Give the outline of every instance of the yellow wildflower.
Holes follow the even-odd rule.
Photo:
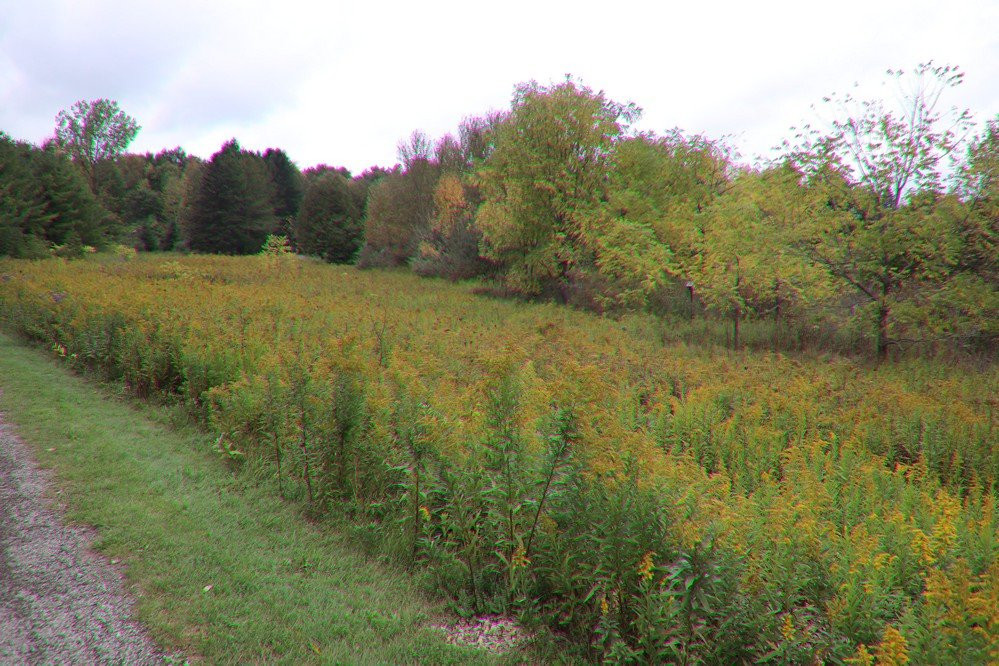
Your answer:
[[[909,658],[907,652],[907,642],[902,634],[893,625],[886,625],[881,642],[875,649],[876,666],[903,666],[909,662]]]
[[[525,568],[530,562],[526,555],[526,551],[523,545],[519,545],[513,552],[511,560],[511,569]]]
[[[793,622],[793,617],[790,613],[784,614],[784,617],[781,632],[786,641],[793,641],[795,637],[795,630]]]
[[[647,551],[639,563],[638,572],[640,579],[647,581],[651,580],[653,577],[654,563],[653,558],[655,554],[653,551]]]
[[[860,644],[854,656],[846,659],[846,663],[856,666],[873,666],[874,663],[874,659],[864,644]]]

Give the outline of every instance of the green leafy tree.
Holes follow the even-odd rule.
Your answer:
[[[958,194],[967,205],[966,215],[960,221],[960,233],[963,245],[958,270],[980,275],[995,285],[999,280],[999,115],[987,122],[982,135],[971,142],[966,159],[960,171]]]
[[[266,165],[259,155],[240,148],[234,138],[223,145],[204,166],[195,190],[187,223],[188,246],[195,251],[229,254],[253,254],[259,252],[267,236],[275,231],[276,223],[272,201],[272,188]]]
[[[331,263],[346,263],[352,261],[360,246],[363,230],[361,215],[348,180],[334,170],[308,180],[303,199],[294,228],[296,243],[300,253],[320,256]]]
[[[96,166],[104,161],[113,159],[124,152],[140,129],[136,121],[120,109],[116,101],[101,98],[91,101],[79,100],[68,110],[60,111],[56,118],[56,141],[82,169],[93,192],[97,192],[97,181]]]
[[[119,228],[119,236],[124,236],[138,249],[149,251],[173,249],[180,239],[179,226],[179,196],[183,174],[190,160],[181,148],[175,148],[154,154],[122,154],[115,159],[99,162],[95,168],[98,185],[97,197]]]
[[[110,183],[117,182],[119,192],[105,204],[113,207],[125,229],[130,233],[137,248],[148,251],[173,249],[179,241],[180,197],[185,169],[191,161],[181,148],[177,148],[152,155],[123,155],[112,163],[105,163],[115,167],[116,178],[101,179]]]
[[[821,203],[813,193],[800,185],[801,174],[788,163],[761,171],[745,170],[734,178],[729,188],[701,213],[697,215],[696,259],[687,265],[688,275],[693,276],[697,291],[709,306],[731,317],[733,348],[740,348],[740,322],[748,315],[772,312],[775,322],[775,347],[782,317],[807,304],[814,306],[829,296],[828,282],[819,268],[792,249],[800,222],[823,213]]]
[[[700,266],[703,230],[701,213],[731,186],[732,152],[724,143],[698,135],[687,135],[675,128],[663,136],[645,133],[619,141],[616,145],[608,199],[610,208],[622,219],[651,230],[655,238],[643,246],[658,250],[653,256],[670,279],[664,280],[662,295],[678,283],[683,284],[693,280]]]
[[[484,200],[476,215],[476,225],[481,232],[483,255],[500,266],[508,285],[530,296],[549,293],[566,302],[573,282],[596,274],[597,254],[602,250],[614,256],[613,263],[627,255],[616,249],[643,245],[627,231],[646,232],[640,226],[620,227],[602,207],[607,195],[607,177],[615,144],[641,112],[633,104],[620,104],[569,79],[548,87],[531,82],[516,87],[511,112],[495,128],[495,146],[480,167],[477,181]],[[600,234],[609,245],[603,249],[596,241]]]
[[[970,142],[966,158],[958,172],[957,184],[952,193],[924,202],[922,206],[932,205],[937,224],[946,228],[947,234],[939,239],[939,249],[947,265],[937,279],[921,288],[899,313],[899,318],[906,320],[910,327],[970,350],[992,350],[999,335],[999,117],[987,122],[981,135]]]
[[[883,359],[890,344],[892,309],[923,280],[936,279],[944,264],[941,240],[949,229],[925,207],[907,209],[905,204],[915,193],[940,191],[946,159],[953,154],[970,122],[969,112],[942,108],[943,93],[961,83],[963,75],[954,67],[925,63],[910,73],[888,70],[902,92],[899,110],[888,109],[881,100],[859,102],[849,95],[825,98],[842,117],[833,121],[828,130],[808,129],[798,135],[798,146],[789,149],[791,159],[806,173],[812,186],[825,189],[830,208],[839,214],[818,217],[811,236],[801,241],[809,256],[845,287],[854,291],[872,314],[876,354]]]

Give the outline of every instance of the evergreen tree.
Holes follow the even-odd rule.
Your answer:
[[[332,263],[346,263],[351,261],[359,248],[363,233],[360,209],[356,205],[355,197],[346,178],[334,171],[328,171],[317,177],[309,179],[294,228],[297,250],[304,254],[317,255]]]
[[[41,256],[47,251],[43,241],[47,219],[41,193],[31,171],[31,147],[26,144],[16,143],[0,132],[0,256]]]
[[[272,204],[282,230],[286,233],[293,228],[295,218],[303,201],[304,190],[303,175],[282,149],[269,148],[263,155],[263,159],[267,166],[270,180],[273,188],[273,197]]]
[[[47,255],[49,244],[65,244],[102,246],[106,241],[110,231],[106,212],[99,205],[79,173],[65,156],[50,147],[43,151],[27,144],[15,142],[0,134],[0,254],[18,257],[35,257]]]
[[[276,222],[272,205],[272,189],[266,165],[259,155],[241,149],[234,138],[223,145],[204,167],[194,193],[187,226],[189,248],[196,251],[229,254],[253,254],[259,252],[267,236],[275,230]]]
[[[105,245],[114,230],[113,220],[100,205],[80,174],[64,156],[51,148],[34,152],[34,176],[43,194],[47,220],[45,235],[46,240],[56,244],[65,244],[78,238],[82,244],[98,247]]]

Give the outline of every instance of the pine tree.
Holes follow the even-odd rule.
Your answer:
[[[304,192],[303,177],[299,170],[282,149],[269,148],[264,152],[263,156],[273,188],[272,206],[281,226],[281,231],[287,235],[292,226],[302,204]]]
[[[101,207],[80,174],[64,156],[51,149],[34,152],[34,175],[41,189],[49,219],[45,231],[46,240],[62,245],[76,235],[84,245],[103,246],[112,231],[112,224],[106,211]]]
[[[43,253],[45,249],[42,240],[47,219],[40,189],[31,172],[31,149],[28,145],[14,142],[0,133],[0,256],[20,257]]]
[[[228,254],[253,254],[259,252],[267,236],[275,230],[276,222],[272,205],[272,188],[265,163],[259,155],[241,149],[234,138],[223,145],[204,167],[194,195],[187,227],[189,248],[195,251]]]
[[[302,253],[321,256],[327,261],[334,263],[350,263],[360,246],[363,233],[361,216],[347,180],[339,173],[330,171],[310,180],[307,185],[301,207],[294,228],[297,249]]]
[[[80,174],[66,157],[51,146],[42,151],[28,144],[14,142],[0,134],[0,254],[21,257],[45,256],[49,244],[65,244],[70,241],[77,245],[102,246],[109,238],[111,231],[108,213],[99,205]]]

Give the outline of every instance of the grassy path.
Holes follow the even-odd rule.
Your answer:
[[[137,599],[139,618],[163,648],[211,663],[481,663],[489,660],[481,653],[453,647],[421,624],[433,613],[404,576],[384,570],[346,547],[338,537],[315,529],[267,489],[236,479],[212,453],[203,433],[169,427],[165,410],[131,406],[107,397],[42,354],[0,334],[0,410],[36,454],[41,466],[51,468],[69,519],[97,527],[97,549],[127,566],[127,578]]]

